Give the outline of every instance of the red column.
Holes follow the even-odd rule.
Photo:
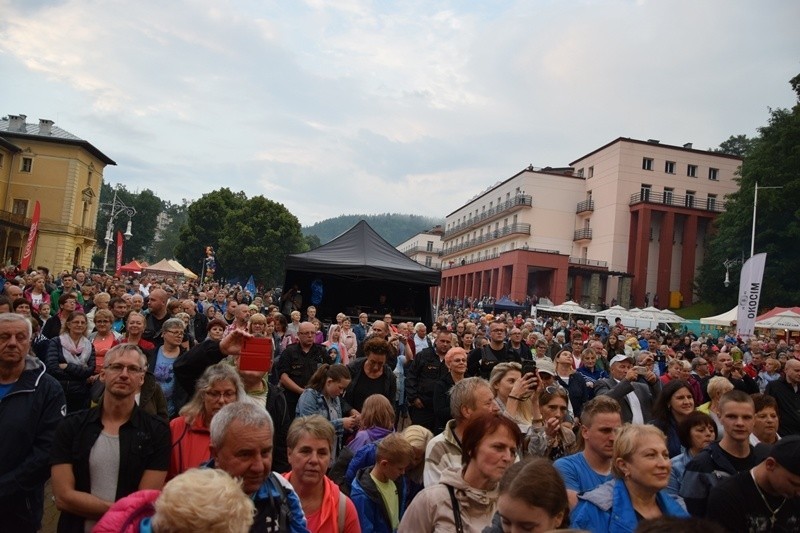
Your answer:
[[[573,290],[571,296],[570,294],[570,299],[579,303],[582,295],[583,276],[579,273],[576,273],[574,277]]]
[[[659,238],[659,252],[657,282],[656,293],[659,299],[659,305],[663,308],[668,307],[670,282],[672,265],[672,253],[673,247],[675,214],[671,211],[664,213],[662,217]]]
[[[680,284],[680,290],[683,297],[682,305],[685,306],[691,305],[693,300],[693,289],[695,268],[697,239],[698,221],[698,216],[694,215],[690,215],[686,217],[684,224],[681,265]]]
[[[628,251],[634,255],[633,273],[634,277],[632,285],[632,305],[639,307],[643,305],[647,279],[647,269],[649,250],[649,243],[651,216],[651,208],[645,207],[639,211],[638,222],[636,228],[634,249]]]

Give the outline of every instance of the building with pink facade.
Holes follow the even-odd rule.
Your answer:
[[[734,176],[742,161],[738,157],[695,149],[690,144],[675,146],[626,138],[619,138],[571,162],[569,168],[526,169],[484,191],[447,216],[442,239],[442,298],[456,298],[506,295],[520,302],[528,296],[546,297],[557,303],[572,299],[590,306],[615,301],[625,306],[657,305],[661,307],[687,305],[693,301],[693,277],[703,258],[703,249],[713,220],[724,208],[724,196],[738,189]]]

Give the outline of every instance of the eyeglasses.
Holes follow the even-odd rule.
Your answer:
[[[96,325],[97,324],[110,323],[110,321],[105,319],[101,319],[97,320],[97,319],[94,321]]]
[[[237,397],[237,391],[225,391],[223,392],[215,390],[209,390],[204,392],[205,396],[215,400],[218,400],[221,396],[226,400],[231,400]]]
[[[114,374],[121,373],[126,369],[128,373],[133,375],[141,373],[145,371],[140,367],[135,365],[126,365],[116,363],[103,367],[106,371]]]
[[[183,335],[183,330],[168,330],[164,332],[167,333],[178,335]]]

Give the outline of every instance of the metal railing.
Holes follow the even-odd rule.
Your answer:
[[[578,214],[586,212],[594,212],[594,203],[592,199],[588,199],[578,203],[576,209],[576,213]]]
[[[28,218],[23,215],[17,214],[4,210],[0,210],[0,222],[10,224],[17,227],[17,229],[29,229],[33,219]]]
[[[592,240],[592,228],[583,228],[575,231],[573,241],[584,240]]]
[[[722,212],[724,209],[724,203],[718,198],[706,198],[705,202],[692,195],[676,195],[670,192],[660,193],[651,191],[632,194],[630,200],[629,205],[633,205],[641,203],[645,203],[697,209],[715,212]]]
[[[488,232],[481,236],[466,241],[443,250],[443,256],[450,255],[466,249],[481,245],[488,242],[513,234],[522,234],[531,235],[531,224],[516,223]]]
[[[426,246],[416,246],[403,250],[403,252],[406,256],[411,256],[419,253],[422,254],[441,255],[442,250],[439,248],[428,249]]]
[[[573,264],[606,268],[607,268],[608,264],[606,261],[602,261],[573,257],[569,257],[569,263]]]
[[[465,230],[469,229],[513,209],[523,206],[532,207],[532,195],[517,195],[496,206],[452,227],[444,233],[444,238],[446,239]]]

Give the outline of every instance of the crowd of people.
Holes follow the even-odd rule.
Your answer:
[[[444,531],[473,532],[549,531],[568,527],[595,532],[654,531],[797,531],[800,521],[800,345],[794,339],[758,338],[744,340],[729,334],[680,335],[566,318],[485,313],[475,302],[453,302],[431,323],[394,321],[391,312],[364,309],[356,316],[318,317],[315,307],[292,308],[268,292],[252,295],[240,287],[143,276],[124,278],[81,272],[50,273],[42,268],[6,276],[0,297],[0,432],[0,503],[4,531],[35,532],[42,526],[44,484],[49,478],[59,516],[58,531],[222,531],[343,533]],[[255,371],[241,363],[244,345],[254,337],[271,346],[271,368]]]

